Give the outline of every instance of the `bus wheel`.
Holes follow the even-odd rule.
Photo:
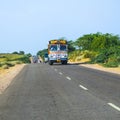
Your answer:
[[[49,61],[49,65],[53,65],[53,62],[51,61]]]
[[[67,61],[62,61],[62,64],[66,65],[67,63]]]

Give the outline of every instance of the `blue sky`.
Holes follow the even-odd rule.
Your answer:
[[[64,37],[68,40],[72,40],[74,41],[81,36],[85,34],[100,32],[105,33],[112,33],[115,35],[120,35],[120,0],[0,0],[0,53],[10,53],[16,51],[25,51],[25,53],[30,53],[35,54],[40,50],[47,48],[48,41],[52,39],[58,39],[62,37]]]

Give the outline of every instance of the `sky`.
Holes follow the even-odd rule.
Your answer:
[[[23,51],[27,54],[28,53],[35,54],[40,50],[46,49],[48,44],[49,40],[62,38],[63,37],[68,40],[72,40],[74,41],[85,34],[95,33],[100,32],[104,34],[105,33],[111,33],[115,35],[120,35],[120,0],[0,0],[0,53],[11,53],[15,51]]]

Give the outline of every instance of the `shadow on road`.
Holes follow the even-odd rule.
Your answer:
[[[71,63],[65,64],[67,65],[59,63],[55,63],[52,65],[56,66],[61,65],[59,66],[63,65],[62,66],[64,65],[64,66],[69,65],[78,65],[83,64],[87,64],[89,62],[74,62],[76,63]]]

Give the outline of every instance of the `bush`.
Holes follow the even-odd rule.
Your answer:
[[[106,67],[118,67],[120,65],[118,63],[114,62],[109,62],[103,65]]]
[[[120,62],[120,56],[117,56],[117,60],[119,64]]]
[[[23,62],[21,63],[30,63],[30,60],[28,56],[24,55],[24,56],[16,60]]]
[[[96,58],[95,56],[94,62],[97,63],[104,63],[106,60],[107,59],[105,55],[103,54],[99,54]]]
[[[15,64],[22,64],[22,62],[20,61],[16,61]]]
[[[86,50],[84,51],[80,51],[76,50],[76,51],[70,53],[69,56],[69,60],[74,62],[75,61],[80,61],[84,59],[84,58],[87,59],[85,58],[90,58],[91,62],[90,60],[90,63],[100,63],[107,67],[118,67],[120,64],[120,50],[119,48],[111,47],[107,49],[102,49],[98,51],[90,51]]]
[[[16,65],[10,62],[3,62],[0,64],[0,68],[1,67],[5,69],[8,69],[10,67],[14,67],[12,66]]]
[[[6,56],[4,55],[0,55],[0,58],[6,58]]]
[[[3,65],[2,68],[5,69],[9,69],[9,66],[7,65]]]
[[[6,62],[6,65],[10,66],[8,67],[13,67],[15,64],[14,63]]]
[[[118,61],[116,56],[112,56],[112,58],[111,56],[105,64],[106,67],[118,67],[119,65]]]
[[[81,55],[81,52],[78,50],[74,51],[70,53],[69,54],[69,60],[74,62],[76,60],[76,56],[77,57]]]
[[[96,57],[98,53],[96,52],[85,50],[85,52],[84,50],[82,54],[84,55],[84,58],[91,58],[91,59]]]
[[[20,61],[11,61],[10,63],[15,65],[18,64],[22,64],[24,62]]]

